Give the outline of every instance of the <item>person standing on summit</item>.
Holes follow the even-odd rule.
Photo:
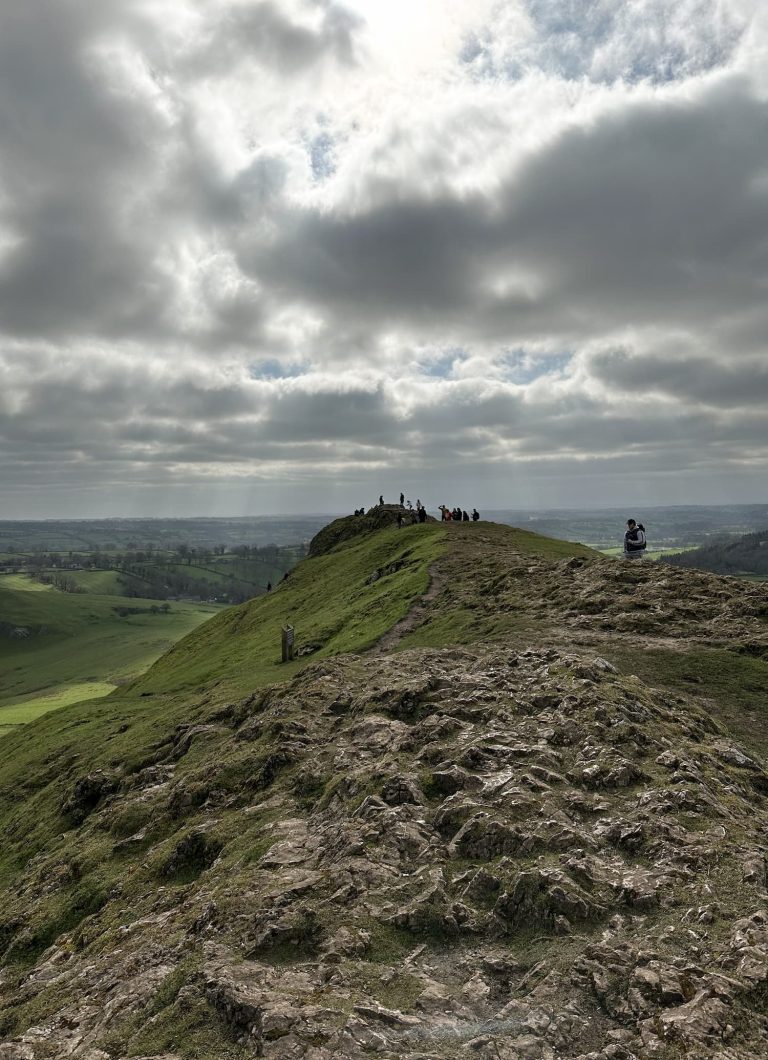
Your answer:
[[[638,523],[631,518],[627,520],[627,529],[624,535],[624,559],[637,560],[642,559],[647,545],[645,531],[643,525]]]

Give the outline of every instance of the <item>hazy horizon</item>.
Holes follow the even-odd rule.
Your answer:
[[[0,524],[19,522],[95,522],[162,521],[239,520],[248,521],[262,519],[289,519],[304,518],[309,519],[342,517],[352,513],[348,510],[334,509],[330,510],[305,510],[252,513],[226,513],[214,515],[200,512],[187,515],[156,515],[152,514],[112,515],[28,517],[22,516],[10,517],[0,514]],[[482,510],[483,517],[504,514],[524,514],[542,516],[576,512],[588,514],[619,513],[638,508],[621,504],[597,506],[514,507],[488,507]],[[747,501],[738,503],[708,504],[649,505],[642,508],[648,511],[660,511],[755,508],[765,508],[768,514],[768,501]],[[398,503],[398,497],[388,501],[385,497],[385,503]],[[365,505],[367,511],[373,505]]]

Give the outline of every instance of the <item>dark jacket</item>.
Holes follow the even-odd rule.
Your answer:
[[[624,553],[634,553],[644,551],[646,547],[646,536],[642,525],[636,525],[624,533]]]

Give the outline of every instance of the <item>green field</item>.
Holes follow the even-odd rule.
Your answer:
[[[16,574],[12,575],[3,575],[0,581],[0,594],[3,589],[12,590],[19,590],[33,592],[48,591],[52,591],[52,586],[41,583],[30,576],[26,574]]]
[[[174,643],[220,610],[215,604],[174,603],[166,615],[158,609],[158,601],[62,593],[20,576],[5,576],[0,582],[0,733],[58,707],[104,695],[143,672]],[[120,614],[118,609],[137,608],[141,613]]]
[[[268,581],[276,584],[284,573],[285,567],[273,563],[252,560],[244,561],[234,555],[211,559],[204,563],[168,563],[168,570],[186,575],[196,581],[218,583],[225,586],[233,580],[238,580],[257,589],[263,589]]]
[[[18,725],[25,725],[48,712],[71,704],[105,696],[114,690],[116,686],[108,682],[91,681],[62,686],[55,691],[40,695],[24,697],[9,705],[0,705],[0,737]]]
[[[66,576],[72,580],[80,589],[89,594],[120,596],[124,595],[124,584],[140,584],[138,580],[126,575],[120,575],[116,570],[83,570],[66,572]]]

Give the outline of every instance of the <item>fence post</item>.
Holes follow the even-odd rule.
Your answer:
[[[294,627],[289,625],[282,628],[282,662],[292,661],[294,657]]]

